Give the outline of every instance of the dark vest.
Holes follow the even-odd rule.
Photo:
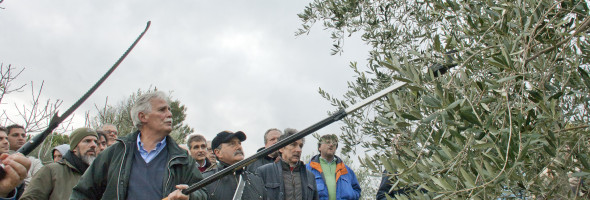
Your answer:
[[[285,200],[294,200],[303,199],[303,188],[302,179],[300,171],[302,170],[305,171],[306,169],[302,162],[298,162],[296,166],[291,170],[290,165],[283,161],[282,160],[281,165],[283,171],[282,173],[284,186],[284,190]],[[302,177],[306,179],[306,176]]]
[[[163,191],[163,182],[167,165],[166,164],[168,152],[167,153],[167,145],[150,163],[146,163],[140,154],[137,148],[134,148],[134,154],[131,173],[129,179],[127,199],[161,199]]]

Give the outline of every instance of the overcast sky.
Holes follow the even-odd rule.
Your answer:
[[[263,133],[269,128],[275,127],[282,130],[289,127],[301,130],[326,117],[328,112],[336,109],[318,94],[319,87],[336,96],[342,96],[347,89],[347,82],[354,79],[352,70],[348,66],[351,61],[359,62],[359,66],[365,66],[368,47],[356,37],[346,40],[345,51],[342,55],[330,56],[332,42],[327,32],[318,23],[309,35],[296,37],[294,33],[302,24],[297,16],[310,1],[284,1],[262,0],[238,1],[211,1],[177,0],[173,1],[117,0],[90,1],[70,0],[53,1],[39,0],[5,0],[0,6],[0,35],[0,63],[26,69],[14,84],[46,81],[42,99],[52,98],[64,100],[61,111],[65,111],[105,73],[123,53],[144,28],[147,21],[152,21],[151,28],[127,58],[110,77],[76,112],[74,128],[84,125],[84,112],[91,111],[91,115],[97,115],[93,105],[103,105],[107,95],[111,104],[116,104],[139,89],[145,90],[152,86],[164,91],[172,91],[173,98],[180,100],[188,108],[185,123],[210,140],[221,130],[244,131],[249,138],[243,144],[246,155],[252,155],[263,143]],[[1,109],[13,112],[14,102],[23,104],[30,100],[30,88],[23,93],[11,94],[2,102]],[[305,155],[317,153],[315,140],[309,135],[304,150]],[[336,123],[319,131],[320,134],[337,133],[342,123]]]

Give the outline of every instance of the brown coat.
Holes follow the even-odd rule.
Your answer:
[[[76,185],[82,174],[78,172],[76,168],[66,160],[62,159],[59,163],[52,163],[44,166],[33,176],[29,185],[25,189],[24,193],[21,197],[20,200],[39,199],[60,200],[69,199],[73,187]]]

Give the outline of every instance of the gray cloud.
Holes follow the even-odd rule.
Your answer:
[[[0,62],[26,68],[18,81],[22,83],[45,81],[44,98],[64,99],[63,111],[74,102],[115,62],[142,30],[148,20],[152,20],[152,27],[136,48],[102,86],[76,113],[77,126],[83,126],[83,113],[88,110],[94,112],[94,104],[102,105],[108,95],[110,104],[118,103],[139,88],[146,89],[151,85],[165,91],[173,91],[173,96],[188,107],[186,123],[209,139],[222,130],[242,130],[247,133],[248,139],[244,144],[246,155],[252,155],[258,147],[263,146],[262,137],[265,130],[272,127],[282,128],[291,127],[301,130],[327,116],[326,112],[335,109],[316,92],[320,87],[339,97],[347,90],[346,81],[354,79],[348,63],[354,60],[364,64],[367,48],[358,38],[348,39],[345,53],[339,56],[330,56],[331,38],[318,25],[309,36],[295,37],[294,33],[301,24],[297,16],[308,2],[300,1],[173,1],[169,2],[153,1],[47,1],[35,0],[25,1],[5,0],[0,11]],[[316,152],[314,140],[309,136],[304,155]],[[319,134],[338,133],[338,123],[321,130]],[[30,94],[9,95],[8,99],[19,103]],[[10,110],[11,105],[4,104],[2,109]]]

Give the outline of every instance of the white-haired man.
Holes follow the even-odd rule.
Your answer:
[[[107,147],[110,146],[115,143],[117,138],[118,138],[118,131],[116,126],[112,124],[104,124],[97,130],[103,133],[108,137],[106,139],[107,143]]]
[[[265,146],[257,150],[259,152],[267,148],[268,148],[278,142],[278,139],[282,133],[279,129],[275,128],[271,128],[266,131],[264,135],[264,142]],[[272,163],[276,161],[279,154],[278,150],[277,152],[273,152],[266,156],[262,158],[260,158],[251,164],[246,169],[254,174],[257,168],[266,164]]]
[[[188,188],[188,184],[193,184],[201,180],[202,176],[192,159],[185,150],[181,149],[169,135],[172,130],[172,117],[168,97],[162,92],[157,91],[144,94],[138,97],[130,112],[133,123],[139,130],[122,138],[117,139],[118,142],[106,149],[99,155],[74,188],[70,199],[161,199],[166,197],[170,200],[189,200],[189,195],[182,194],[181,190]],[[204,190],[198,190],[190,194],[191,200],[208,198]]]

